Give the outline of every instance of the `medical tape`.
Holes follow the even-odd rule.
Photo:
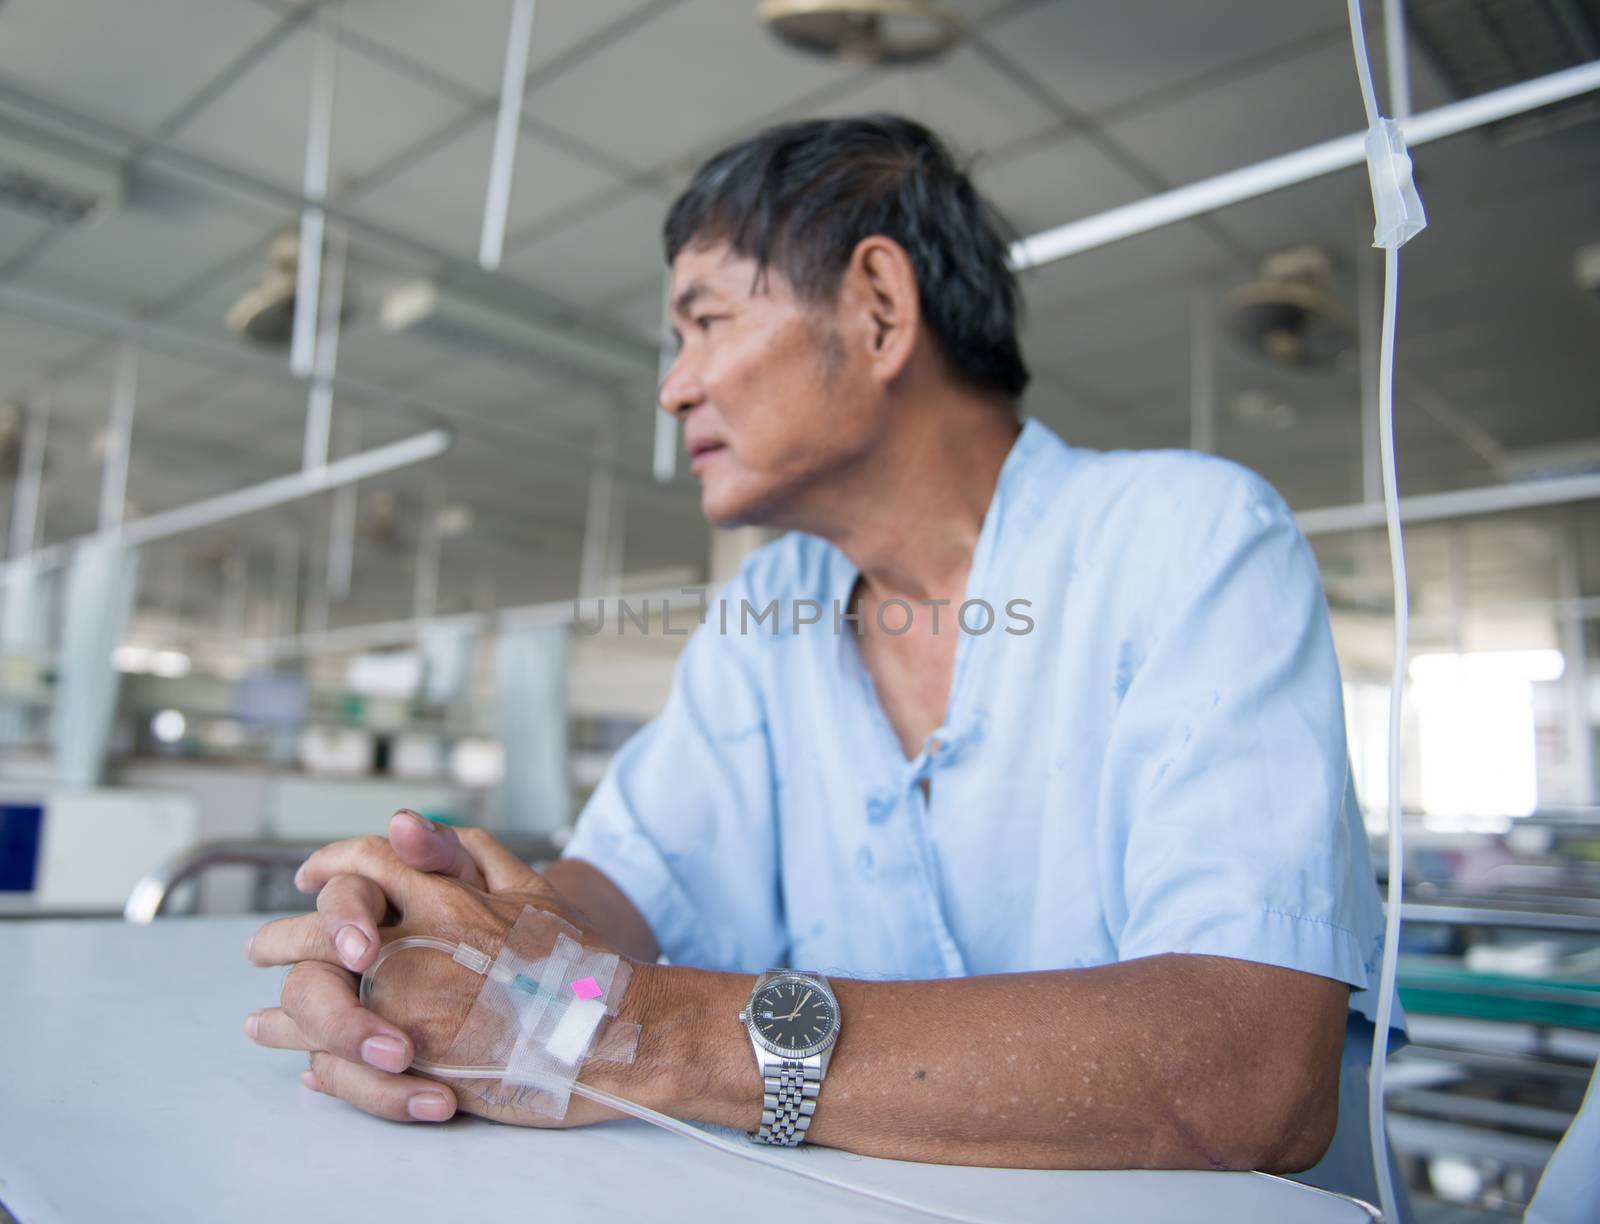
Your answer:
[[[631,968],[613,952],[588,950],[562,935],[539,983],[549,991],[542,998],[530,1001],[519,1039],[508,1056],[502,1082],[537,1090],[520,1096],[520,1106],[557,1118],[564,1117],[573,1084],[598,1031],[626,987]],[[583,998],[573,987],[581,982],[595,997]],[[619,1062],[614,1042],[607,1060]]]
[[[574,1082],[588,1062],[632,1063],[637,1048],[640,1026],[614,1019],[631,977],[631,964],[610,950],[584,948],[579,931],[556,915],[525,906],[491,965],[458,956],[457,960],[483,973],[485,980],[452,1046],[438,1064],[417,1065],[423,1071],[462,1081],[461,1087],[491,1104],[559,1119],[565,1116]]]

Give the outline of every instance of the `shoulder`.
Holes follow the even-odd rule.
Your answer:
[[[1058,521],[1072,522],[1080,544],[1124,554],[1136,550],[1146,559],[1191,559],[1223,555],[1253,541],[1274,536],[1297,546],[1302,544],[1291,510],[1273,487],[1258,474],[1232,461],[1187,450],[1074,452],[1075,460],[1054,510]]]
[[[1153,521],[1173,526],[1179,519],[1192,519],[1204,524],[1242,515],[1266,522],[1271,520],[1292,521],[1292,515],[1281,497],[1262,476],[1230,460],[1185,450],[1090,452],[1074,471],[1083,482],[1082,495],[1112,520]]]

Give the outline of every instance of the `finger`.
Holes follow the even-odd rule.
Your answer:
[[[319,915],[303,914],[275,920],[264,925],[251,937],[246,950],[246,960],[258,967],[293,964],[302,961],[316,961],[338,962],[338,955],[323,935]]]
[[[244,1027],[246,1035],[257,1044],[268,1048],[310,1051],[312,1047],[292,1018],[280,1008],[268,1008],[251,1013],[246,1019]]]
[[[444,1122],[454,1114],[456,1105],[453,1093],[441,1083],[413,1075],[389,1074],[320,1052],[311,1054],[307,1086],[344,1100],[370,1114],[396,1121]]]
[[[328,844],[312,854],[300,868],[295,877],[296,886],[303,892],[318,892],[333,876],[348,874],[360,875],[376,883],[397,906],[403,909],[407,900],[415,898],[418,881],[425,878],[403,863],[395,854],[386,838],[374,835]]]
[[[478,865],[467,852],[453,829],[430,821],[410,809],[403,809],[394,815],[389,826],[389,840],[398,858],[407,865],[419,871],[451,876],[475,888],[488,890],[488,885]]]
[[[410,1038],[401,1030],[360,1005],[351,975],[319,961],[307,961],[295,966],[285,981],[281,1006],[311,1049],[330,1052],[344,1060],[363,1063],[382,1072],[399,1072],[409,1066],[414,1052]]]
[[[378,885],[366,877],[351,874],[331,877],[317,894],[317,907],[322,941],[336,952],[338,961],[353,972],[363,972],[376,957],[380,948],[379,925],[388,908],[388,898]]]
[[[550,888],[535,871],[498,841],[493,835],[479,828],[466,827],[459,830],[457,835],[464,850],[482,873],[489,891],[496,892],[510,889],[534,887]]]

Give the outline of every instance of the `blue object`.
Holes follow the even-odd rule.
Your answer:
[[[0,892],[28,892],[35,888],[43,808],[37,804],[0,804]]]
[[[1600,1151],[1600,1067],[1596,1068],[1580,1110],[1544,1170],[1535,1195],[1525,1214],[1525,1224],[1582,1224],[1600,1219],[1600,1170],[1596,1164],[1596,1153]]]
[[[1103,453],[1070,448],[1036,420],[1027,423],[1006,461],[977,542],[966,593],[996,613],[988,633],[960,633],[946,719],[908,761],[877,699],[848,621],[836,636],[833,608],[847,609],[859,572],[835,546],[794,533],[752,554],[725,592],[727,633],[716,600],[681,657],[665,712],[620,749],[564,852],[597,865],[630,897],[673,962],[747,973],[782,964],[858,977],[925,978],[1091,966],[1162,953],[1204,953],[1282,966],[1351,984],[1351,1009],[1374,1018],[1383,921],[1364,827],[1348,769],[1339,673],[1315,560],[1285,504],[1261,478],[1229,462],[1185,452]],[[780,616],[740,628],[740,600],[759,610],[776,598]],[[957,609],[942,607],[941,631],[950,631]]]

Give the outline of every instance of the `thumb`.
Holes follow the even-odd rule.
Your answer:
[[[418,871],[449,876],[475,888],[490,892],[484,873],[464,847],[454,829],[428,820],[411,809],[401,809],[392,817],[389,829],[389,841],[397,857],[408,866]]]

